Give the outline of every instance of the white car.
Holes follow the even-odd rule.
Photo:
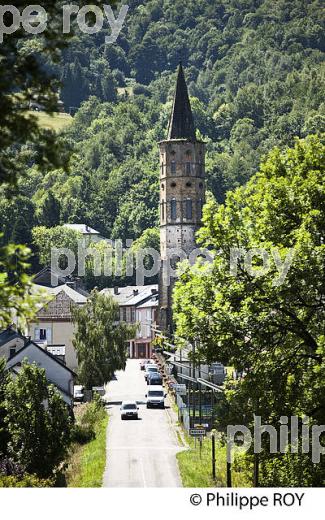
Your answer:
[[[149,408],[154,407],[161,408],[165,408],[165,405],[164,400],[166,396],[164,389],[162,386],[155,385],[151,386],[151,384],[148,388],[148,391],[145,397],[147,398],[147,402],[146,407]]]
[[[75,385],[74,388],[74,401],[77,402],[83,402],[84,398],[84,387],[81,385]]]
[[[138,412],[139,408],[136,402],[137,401],[123,401],[120,409],[121,413],[121,420],[128,419],[138,419]]]

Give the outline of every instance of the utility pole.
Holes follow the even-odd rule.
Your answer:
[[[192,406],[193,424],[193,428],[195,423],[196,407],[195,399],[196,397],[196,383],[193,382],[192,385]],[[195,376],[195,340],[192,345],[192,378],[196,379]]]
[[[212,477],[215,482],[216,480],[216,465],[215,446],[215,430],[212,430],[211,434],[212,448]]]
[[[199,388],[199,421],[202,426],[202,388],[201,390],[202,385],[200,383]],[[198,366],[199,377],[201,380],[201,361],[199,358],[199,368]]]
[[[254,453],[254,487],[259,487],[259,457],[258,453]]]
[[[227,487],[231,488],[232,487],[231,470],[231,462],[228,462],[227,460]]]

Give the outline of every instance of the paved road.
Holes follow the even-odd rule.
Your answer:
[[[147,386],[145,382],[143,372],[139,370],[139,360],[128,360],[126,371],[116,372],[116,379],[109,384],[107,389],[108,411],[110,418],[107,433],[107,466],[105,471],[103,483],[103,487],[180,487],[181,483],[176,460],[176,454],[180,449],[168,409],[147,409],[144,403]],[[122,421],[120,417],[120,403],[124,400],[135,400],[140,401],[139,420],[130,420]]]

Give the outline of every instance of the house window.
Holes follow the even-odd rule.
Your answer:
[[[39,328],[35,328],[34,335],[35,342],[36,341],[43,341],[48,340],[46,341],[51,342],[52,337],[52,333],[51,328],[45,328],[47,329]]]
[[[10,348],[9,357],[12,358],[16,353],[16,349],[14,348]]]
[[[171,161],[171,174],[176,174],[176,161]]]
[[[176,199],[172,199],[171,202],[171,218],[172,220],[176,220],[177,216],[177,206]]]
[[[127,320],[127,311],[126,307],[123,307],[122,314],[122,319],[125,323]]]
[[[131,322],[134,323],[135,321],[135,317],[136,313],[135,312],[135,308],[132,307],[131,310]]]
[[[186,218],[187,220],[191,220],[192,218],[192,200],[188,199],[186,201]]]
[[[186,175],[190,175],[191,173],[191,164],[190,162],[186,162]]]

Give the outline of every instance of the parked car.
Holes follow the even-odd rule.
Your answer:
[[[157,385],[162,386],[163,382],[163,380],[161,374],[157,372],[150,372],[147,377],[147,384],[150,385]]]
[[[165,406],[164,400],[167,394],[164,393],[164,390],[162,386],[158,386],[154,385],[155,386],[150,386],[148,387],[148,391],[145,397],[146,397],[147,401],[146,406],[148,408],[155,407],[164,408]]]
[[[157,365],[153,364],[147,364],[145,368],[145,372],[144,376],[146,381],[147,381],[148,375],[153,372],[158,373],[158,369]]]
[[[134,419],[138,419],[138,412],[139,408],[136,402],[137,401],[123,401],[120,409],[121,413],[121,418],[122,420],[130,418]]]
[[[77,402],[83,402],[84,398],[84,387],[80,385],[75,385],[74,388],[74,401]]]

